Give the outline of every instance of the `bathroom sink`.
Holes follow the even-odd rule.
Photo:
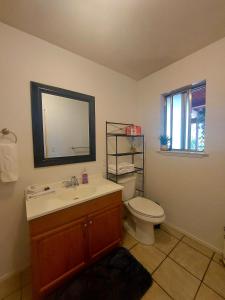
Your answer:
[[[59,198],[60,199],[64,201],[72,201],[80,199],[89,197],[96,193],[96,188],[95,186],[87,185],[79,185],[81,186],[72,187],[64,189],[60,192],[58,196]]]
[[[43,190],[47,186],[52,190],[47,193],[31,197],[30,193],[25,192],[26,203],[27,219],[31,220],[48,214],[86,202],[118,191],[122,190],[122,186],[121,186],[103,178],[102,175],[94,174],[89,176],[89,184],[81,184],[78,186],[65,187],[63,181],[52,183],[47,185],[45,184],[41,186]]]

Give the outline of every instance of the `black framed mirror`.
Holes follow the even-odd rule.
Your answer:
[[[96,160],[95,122],[95,97],[88,95],[79,93],[72,91],[35,82],[31,82],[31,97],[32,119],[33,139],[34,167],[40,167],[94,161]]]

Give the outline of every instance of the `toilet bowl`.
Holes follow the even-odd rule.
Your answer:
[[[136,176],[127,176],[117,182],[124,187],[123,192],[123,201],[126,209],[125,214],[124,226],[128,233],[132,236],[138,241],[144,244],[149,245],[153,244],[155,240],[154,233],[154,225],[162,223],[165,219],[165,216],[163,208],[151,200],[143,197],[134,197],[135,193],[136,180]]]

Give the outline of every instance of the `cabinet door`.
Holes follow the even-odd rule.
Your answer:
[[[122,233],[122,212],[121,205],[114,207],[88,216],[88,224],[89,246],[89,254],[90,260],[94,260],[108,250],[117,244],[121,243]]]
[[[80,269],[86,264],[87,258],[87,226],[85,217],[78,220],[62,226],[50,231],[32,238],[32,265],[34,290],[39,294],[48,291],[57,286],[65,279]]]

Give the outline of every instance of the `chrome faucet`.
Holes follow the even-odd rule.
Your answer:
[[[63,183],[65,187],[69,187],[73,186],[76,187],[74,186],[79,186],[79,184],[78,180],[76,176],[72,176],[70,179],[70,180],[63,181]]]
[[[71,179],[71,185],[74,186],[78,186],[79,184],[78,180],[76,176],[72,176]]]

